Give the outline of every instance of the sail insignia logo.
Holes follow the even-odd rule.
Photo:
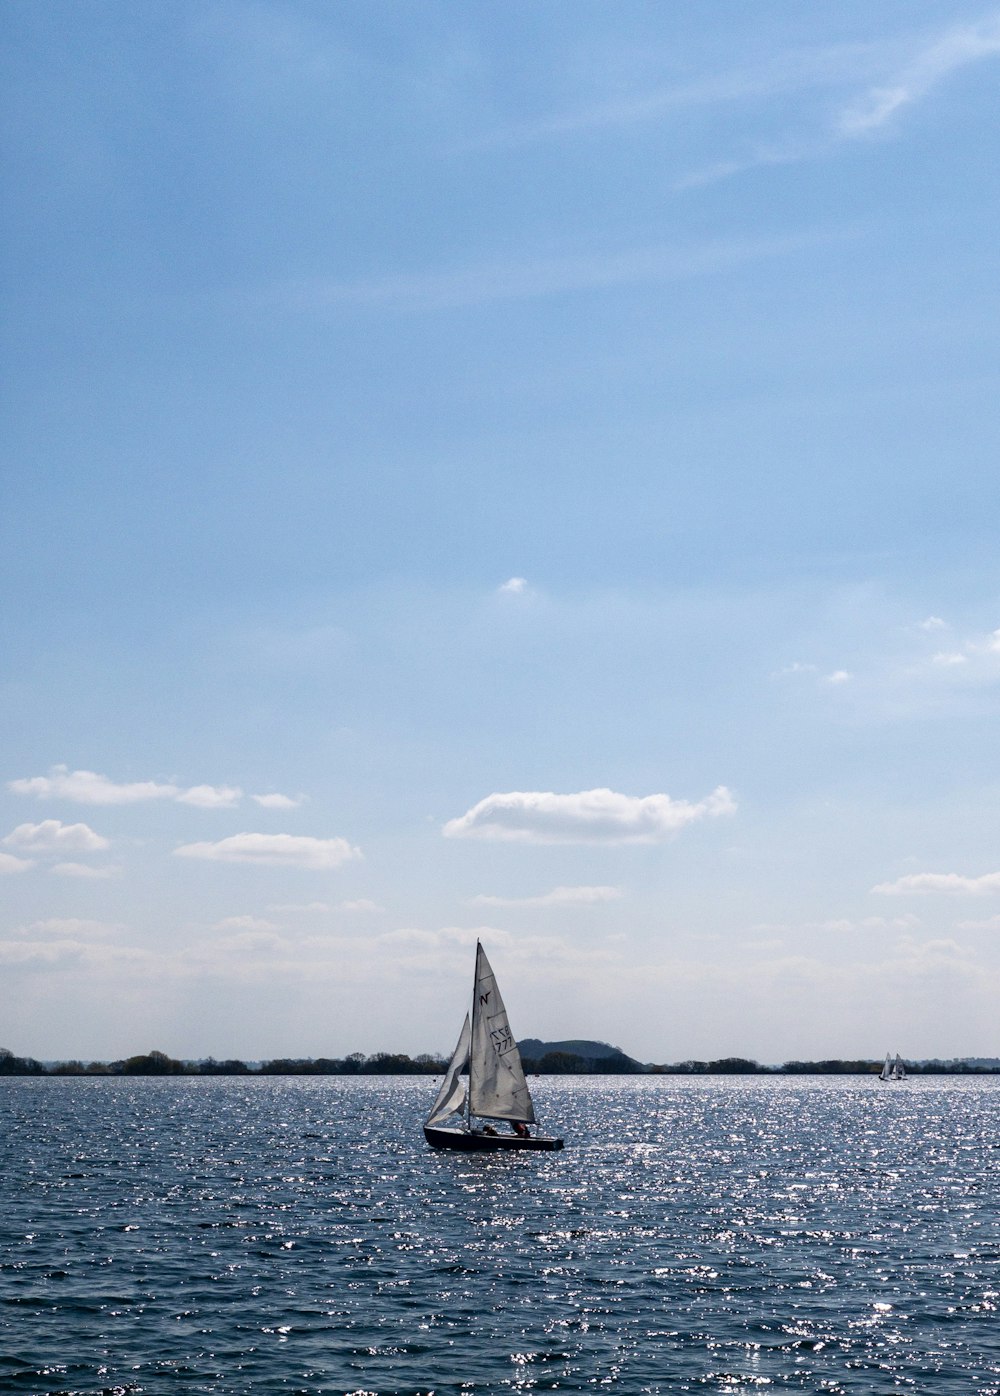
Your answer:
[[[479,996],[479,1002],[481,1007],[487,1006],[488,1000],[492,991],[488,991],[488,992]]]

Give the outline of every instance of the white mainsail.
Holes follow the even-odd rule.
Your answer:
[[[439,1124],[449,1116],[464,1109],[466,1097],[466,1084],[461,1078],[461,1073],[469,1063],[471,1032],[469,1015],[467,1014],[456,1046],[437,1097],[426,1122],[430,1127]]]
[[[891,1055],[887,1051],[883,1067],[880,1073],[880,1080],[887,1080],[891,1079]]]
[[[535,1115],[516,1042],[511,1031],[506,1012],[494,975],[481,945],[477,944],[477,953],[472,1015],[470,1064],[469,1071],[470,1113],[484,1117],[534,1124]]]
[[[906,1074],[905,1067],[898,1052],[895,1057],[895,1060],[892,1072],[894,1079],[901,1080],[906,1079]]]

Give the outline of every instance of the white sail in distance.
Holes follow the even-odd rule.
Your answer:
[[[511,1031],[503,1001],[490,965],[482,946],[477,943],[477,952],[472,1015],[470,1069],[470,1111],[478,1116],[534,1124],[535,1115],[516,1042]]]
[[[461,1073],[469,1063],[471,1036],[470,1020],[467,1014],[454,1052],[446,1072],[442,1084],[426,1122],[430,1126],[435,1126],[464,1108],[466,1097],[466,1084],[461,1078]]]
[[[880,1073],[880,1079],[885,1080],[890,1079],[891,1071],[891,1060],[890,1053],[887,1052],[882,1070]]]
[[[905,1067],[898,1052],[895,1057],[893,1072],[895,1079],[902,1080],[906,1078],[906,1074]]]

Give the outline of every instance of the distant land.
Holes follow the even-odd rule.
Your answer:
[[[282,1058],[248,1062],[236,1059],[180,1060],[157,1050],[110,1062],[72,1060],[43,1062],[0,1048],[0,1076],[214,1076],[327,1075],[350,1076],[397,1075],[442,1075],[448,1061],[433,1054],[408,1055],[380,1052],[370,1055],[355,1052],[344,1058]],[[668,1075],[874,1075],[881,1070],[882,1059],[831,1059],[816,1061],[788,1061],[780,1065],[762,1065],[751,1059],[730,1057],[706,1061],[692,1059],[668,1064],[640,1063],[618,1048],[602,1042],[580,1039],[549,1042],[528,1038],[518,1042],[526,1072],[533,1075],[616,1075],[639,1074]],[[1000,1057],[971,1057],[906,1061],[906,1071],[913,1075],[1000,1075]]]

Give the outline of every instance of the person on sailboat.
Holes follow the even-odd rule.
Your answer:
[[[530,1137],[530,1131],[525,1123],[518,1121],[512,1123],[513,1132],[518,1136],[522,1138],[526,1138]]]

